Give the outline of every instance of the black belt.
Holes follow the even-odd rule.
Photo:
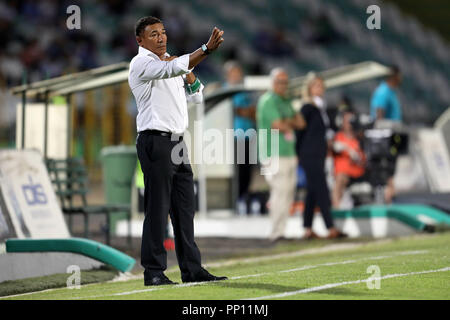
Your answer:
[[[165,137],[169,138],[174,141],[182,141],[183,139],[183,134],[177,134],[169,132],[157,130],[142,130],[144,131],[140,131],[139,134],[147,134],[152,135]]]

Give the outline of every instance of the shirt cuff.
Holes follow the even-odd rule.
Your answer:
[[[200,87],[198,91],[192,94],[186,93],[187,99],[187,101],[195,104],[199,104],[203,102],[203,93],[204,85],[201,83]]]

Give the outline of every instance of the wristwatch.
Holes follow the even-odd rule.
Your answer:
[[[207,44],[202,44],[201,48],[204,54],[208,55],[210,52],[211,54],[211,52],[206,45]]]

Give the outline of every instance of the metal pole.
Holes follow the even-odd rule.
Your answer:
[[[207,199],[206,174],[203,162],[203,155],[201,156],[200,162],[198,166],[198,181],[199,203],[199,213],[202,218],[206,218],[207,212]],[[200,135],[195,137],[196,141],[196,148],[200,147],[203,152],[203,146],[202,148],[203,140],[203,134],[204,108],[205,110],[204,102],[197,104],[196,112],[197,114],[197,118],[202,124],[202,132],[198,133]]]
[[[48,144],[48,120],[49,96],[49,91],[47,90],[46,89],[44,97],[45,101],[44,110],[44,150],[44,159],[47,159],[47,154],[48,154],[47,150]]]
[[[239,196],[239,182],[238,159],[238,148],[239,146],[234,126],[234,120],[236,115],[236,111],[233,104],[233,101],[231,101],[231,106],[232,110],[231,115],[231,126],[233,129],[233,147],[231,151],[234,153],[233,158],[233,163],[232,167],[233,175],[231,178],[231,196],[230,194],[231,202],[231,208],[233,213],[237,214],[238,207],[237,204]]]
[[[24,149],[25,147],[25,124],[26,116],[25,118],[26,99],[26,90],[25,88],[22,92],[22,123],[21,134],[22,132],[21,139],[21,149]],[[28,84],[27,83],[27,76],[26,69],[23,74],[22,83],[24,85]]]
[[[70,93],[66,95],[67,113],[67,143],[66,147],[67,149],[66,154],[66,158],[70,158],[71,157],[71,153],[72,131],[72,113],[71,100],[72,94]]]

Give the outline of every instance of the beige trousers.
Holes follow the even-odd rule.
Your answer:
[[[270,239],[271,241],[284,236],[287,220],[289,216],[289,211],[294,200],[297,181],[297,167],[298,163],[296,155],[291,157],[279,157],[276,159],[272,158],[269,163],[265,166],[266,172],[265,177],[270,187],[270,195],[269,202],[270,206],[269,213],[272,224],[272,229]],[[278,164],[274,165],[274,161],[278,161]]]

